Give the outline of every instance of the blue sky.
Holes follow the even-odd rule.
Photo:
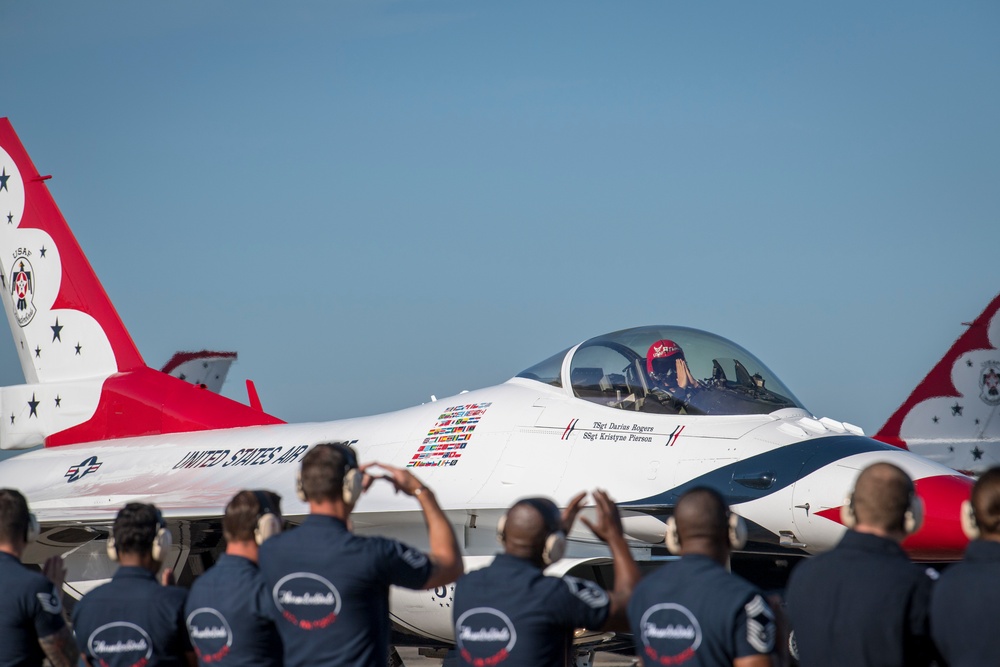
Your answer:
[[[9,116],[68,220],[149,364],[158,367],[177,349],[232,349],[240,352],[225,393],[245,401],[243,378],[254,378],[266,409],[289,421],[332,419],[391,410],[502,381],[562,348],[610,330],[655,323],[694,326],[728,337],[760,356],[813,412],[877,429],[1000,287],[1000,38],[1000,5],[992,2],[941,3],[387,2],[1,3],[0,116]],[[10,343],[0,358],[0,383],[24,381]]]

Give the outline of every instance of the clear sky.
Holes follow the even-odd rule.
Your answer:
[[[244,378],[254,378],[267,411],[290,421],[323,420],[387,411],[503,381],[554,352],[594,335],[643,324],[677,324],[706,329],[734,340],[760,357],[812,411],[876,430],[1000,288],[1000,8],[997,2],[484,2],[437,0],[402,2],[73,2],[0,2],[0,116],[9,116],[74,231],[150,366],[160,367],[175,350],[209,348],[239,351],[225,393],[245,401]],[[8,336],[4,336],[0,383],[24,382]]]

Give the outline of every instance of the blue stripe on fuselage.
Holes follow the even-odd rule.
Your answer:
[[[719,468],[691,480],[674,488],[649,497],[620,503],[624,506],[658,506],[673,507],[682,493],[694,487],[711,487],[722,493],[730,504],[742,503],[764,497],[789,486],[807,475],[838,460],[860,453],[879,451],[902,451],[897,448],[866,437],[853,435],[844,435],[816,438],[780,447]]]

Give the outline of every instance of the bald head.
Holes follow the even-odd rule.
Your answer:
[[[698,487],[683,494],[677,503],[674,514],[678,536],[682,547],[686,553],[699,542],[714,549],[727,549],[729,544],[729,526],[728,507],[723,497],[716,490],[705,487]]]
[[[1000,539],[1000,467],[994,467],[985,472],[976,482],[972,491],[971,500],[977,524],[984,538]]]
[[[866,526],[890,533],[904,533],[905,516],[913,498],[915,491],[913,482],[903,470],[891,463],[875,463],[863,470],[856,482],[851,502],[856,518],[858,526]]]
[[[546,540],[550,534],[561,529],[561,513],[553,501],[545,498],[528,498],[517,501],[507,512],[501,538],[506,553],[534,561],[541,562]]]

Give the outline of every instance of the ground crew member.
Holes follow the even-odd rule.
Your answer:
[[[971,541],[966,551],[964,560],[946,569],[935,586],[932,598],[931,613],[932,636],[938,649],[950,667],[980,666],[997,663],[1000,656],[997,640],[1000,635],[1000,587],[996,586],[1000,578],[1000,468],[994,467],[983,474],[973,488],[970,501],[962,504],[962,524]]]
[[[72,617],[78,647],[87,663],[93,667],[112,667],[196,665],[197,661],[189,641],[184,622],[185,589],[174,586],[162,585],[155,580],[162,561],[172,543],[172,537],[159,510],[151,504],[128,503],[117,515],[108,539],[108,555],[120,564],[111,581],[88,592],[75,606]],[[171,575],[168,569],[163,575],[164,585]]]
[[[315,445],[302,460],[299,482],[300,495],[309,503],[310,514],[299,527],[268,540],[260,549],[260,565],[274,605],[276,622],[284,647],[285,666],[366,666],[387,664],[389,637],[388,593],[390,584],[415,589],[441,587],[455,580],[462,573],[462,559],[451,524],[439,506],[432,491],[407,471],[375,462],[359,468],[354,450],[341,442]],[[347,521],[363,489],[363,478],[370,482],[377,467],[397,490],[416,498],[422,508],[428,531],[429,555],[388,538],[353,535]]]
[[[849,529],[836,547],[829,552],[804,560],[792,572],[786,592],[787,613],[793,632],[791,644],[804,667],[850,665],[860,667],[867,665],[911,667],[930,664],[935,656],[930,635],[929,612],[932,579],[926,570],[911,563],[900,545],[907,535],[918,530],[922,517],[922,503],[917,495],[912,481],[903,470],[889,463],[876,463],[861,471],[851,495],[843,508],[841,520]]]
[[[528,498],[520,500],[509,509],[498,528],[498,535],[504,550],[488,567],[468,573],[457,583],[453,611],[458,659],[460,665],[495,665],[501,663],[506,667],[561,667],[572,664],[574,655],[572,647],[573,631],[578,628],[627,630],[625,612],[631,592],[640,575],[625,541],[617,508],[604,491],[598,490],[593,493],[597,511],[597,524],[582,519],[595,535],[609,545],[614,561],[615,589],[609,592],[592,582],[568,576],[562,578],[545,576],[542,569],[562,557],[566,547],[566,537],[585,498],[585,493],[577,495],[562,514],[553,501],[545,498]]]
[[[772,664],[771,656],[775,649],[775,625],[773,612],[756,586],[727,571],[731,550],[745,546],[746,530],[741,517],[730,512],[723,497],[713,489],[697,486],[681,495],[667,526],[666,542],[670,551],[681,556],[680,560],[662,567],[647,576],[637,586],[627,611],[639,657],[645,666],[683,664],[687,667],[763,667]]]
[[[236,494],[227,505],[222,524],[227,549],[214,566],[196,579],[190,590],[185,607],[185,616],[189,636],[201,666],[212,665],[248,667],[279,667],[282,663],[282,649],[280,639],[270,613],[271,608],[267,586],[257,566],[259,547],[265,540],[281,532],[280,497],[273,492],[243,490]]]
[[[21,564],[20,560],[27,546],[38,534],[38,523],[30,513],[26,500],[20,492],[12,489],[0,489],[0,585],[3,601],[0,605],[0,666],[16,665],[30,667],[41,666],[46,658],[53,667],[69,667],[77,663],[78,653],[70,630],[63,617],[61,585],[65,575],[65,568],[60,557],[54,556],[46,561],[42,574],[29,569]]]

